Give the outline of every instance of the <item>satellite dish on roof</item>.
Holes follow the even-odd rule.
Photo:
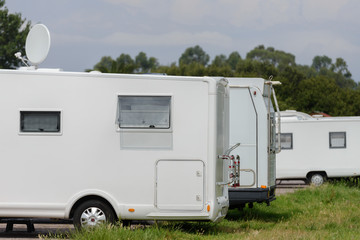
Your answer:
[[[36,67],[45,60],[48,54],[50,47],[50,35],[49,31],[45,25],[41,24],[35,24],[31,29],[27,37],[25,47],[26,55],[29,61]]]

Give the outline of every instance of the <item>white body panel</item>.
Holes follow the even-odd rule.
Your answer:
[[[274,176],[270,177],[269,160],[268,148],[270,144],[268,141],[270,132],[268,128],[268,111],[263,94],[265,82],[265,80],[260,78],[228,78],[230,86],[230,145],[239,142],[240,146],[231,153],[240,156],[240,168],[253,170],[250,172],[241,171],[240,176],[240,186],[247,187],[257,188],[262,185],[267,187],[276,185]],[[275,166],[273,166],[273,173],[275,170]],[[271,108],[271,112],[275,111]]]
[[[120,219],[168,219],[219,220],[225,216],[228,205],[228,191],[226,185],[216,184],[229,180],[223,175],[224,161],[218,158],[228,147],[228,93],[224,81],[206,77],[177,77],[153,75],[133,75],[86,73],[72,73],[60,72],[0,70],[0,98],[2,113],[0,120],[0,150],[3,184],[0,196],[0,217],[30,217],[71,218],[72,208],[76,202],[87,196],[97,196],[109,202]],[[170,129],[122,129],[116,123],[118,107],[118,96],[171,96]],[[20,133],[20,111],[61,111],[61,131],[57,133]]]
[[[281,122],[282,134],[292,133],[292,149],[282,149],[281,153],[277,155],[277,179],[303,179],[307,178],[309,173],[320,172],[324,172],[328,178],[360,176],[360,162],[358,158],[360,154],[360,150],[359,146],[360,142],[359,138],[360,132],[360,117],[334,117],[314,118],[304,113],[292,111],[282,112]],[[330,132],[346,132],[346,148],[330,148]]]
[[[266,119],[267,115],[264,102],[260,93],[258,96],[253,95],[253,91],[261,91],[255,87],[241,88],[232,88],[230,85],[230,145],[240,142],[240,146],[231,153],[234,155],[240,155],[240,169],[248,169],[253,171],[240,171],[240,186],[247,187],[258,187],[261,185],[268,185],[267,174],[267,128]]]

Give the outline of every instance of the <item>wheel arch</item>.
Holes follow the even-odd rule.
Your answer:
[[[321,174],[323,177],[328,178],[326,171],[322,170],[317,170],[319,171],[311,171],[307,173],[306,178],[308,180],[310,179],[312,175],[317,174]]]
[[[110,196],[109,195],[104,193],[105,192],[89,191],[85,191],[87,192],[80,193],[73,197],[72,199],[67,206],[65,214],[65,218],[71,219],[73,217],[75,209],[83,203],[89,200],[97,200],[102,202],[108,205],[112,210],[114,214],[118,221],[119,215],[119,210],[115,200]]]

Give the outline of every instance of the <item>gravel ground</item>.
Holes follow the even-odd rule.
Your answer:
[[[1,222],[0,227],[0,238],[1,240],[6,239],[6,240],[15,239],[17,240],[24,239],[30,240],[35,239],[41,239],[41,236],[48,236],[52,235],[53,236],[58,233],[64,233],[69,232],[74,230],[74,229],[73,225],[69,224],[34,224],[35,230],[35,232],[29,233],[27,231],[27,226],[24,224],[14,224],[13,231],[11,232],[5,232],[6,228],[6,224]]]

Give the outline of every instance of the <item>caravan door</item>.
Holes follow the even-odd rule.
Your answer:
[[[250,88],[246,87],[231,87],[230,94],[230,145],[240,142],[240,146],[231,153],[235,156],[239,156],[240,158],[238,187],[256,187],[257,181],[258,164],[257,147],[257,126],[258,122],[256,110],[252,100]]]

